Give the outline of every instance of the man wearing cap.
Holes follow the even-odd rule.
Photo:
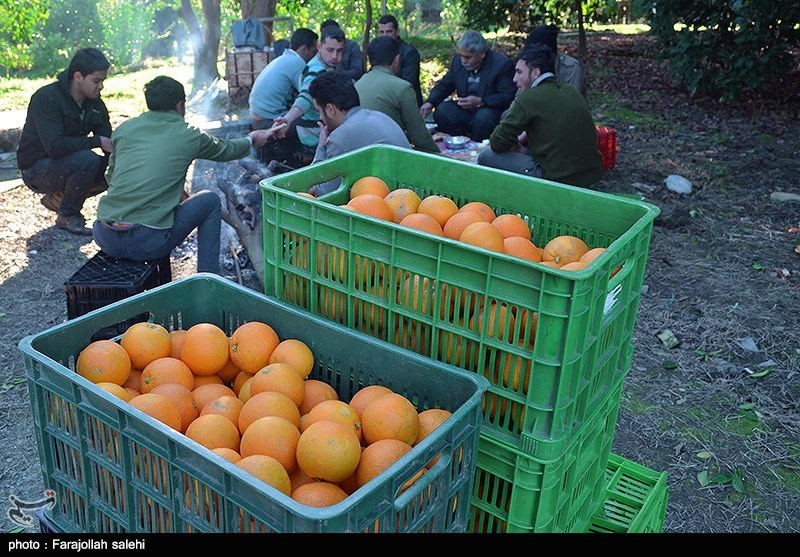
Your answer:
[[[557,37],[559,30],[556,26],[552,25],[540,25],[532,30],[525,42],[525,46],[540,43],[544,44],[551,48],[556,55],[555,66],[555,74],[558,80],[575,88],[585,99],[587,86],[586,79],[586,71],[584,65],[577,59],[567,55],[559,50],[557,46]]]

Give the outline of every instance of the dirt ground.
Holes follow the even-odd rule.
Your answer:
[[[692,99],[672,83],[666,65],[646,52],[653,39],[598,34],[589,39],[590,103],[597,123],[617,129],[619,149],[616,167],[606,171],[596,190],[639,195],[662,209],[655,223],[633,341],[635,350],[632,368],[626,378],[612,452],[668,475],[669,497],[663,530],[670,533],[800,533],[800,247],[800,201],[772,199],[775,192],[800,194],[800,68],[796,67],[792,79],[765,93],[749,94],[733,108],[708,99]],[[25,187],[19,187],[3,193],[0,226],[0,436],[4,440],[0,470],[0,501],[40,497],[42,486],[19,340],[66,320],[64,283],[97,249],[95,243],[54,228],[54,218]],[[173,279],[195,272],[191,240],[172,254]],[[663,180],[674,173],[693,182],[690,194],[676,194],[666,188]],[[15,528],[1,503],[0,531],[9,532]],[[261,291],[251,272],[244,272],[245,285]],[[92,219],[96,203],[93,199],[84,210]],[[574,54],[574,45],[567,40],[563,48]]]

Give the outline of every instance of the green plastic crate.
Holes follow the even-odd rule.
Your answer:
[[[47,514],[61,532],[462,532],[467,529],[481,415],[479,401],[488,383],[482,378],[401,349],[298,310],[214,275],[199,274],[143,292],[23,339],[19,345],[24,357],[38,450],[45,488],[55,490],[58,504]],[[78,354],[96,331],[143,313],[169,329],[186,329],[199,322],[213,322],[230,334],[243,322],[258,320],[270,323],[281,338],[297,338],[308,344],[315,355],[316,365],[310,376],[332,384],[342,400],[348,400],[361,387],[379,382],[408,397],[418,410],[434,407],[450,410],[453,416],[383,474],[348,497],[344,502],[325,508],[312,508],[300,504],[198,444],[95,386],[72,371]],[[404,483],[439,453],[440,461],[406,490],[399,494]]]
[[[577,533],[585,531],[604,496],[607,483],[605,471],[609,457],[620,404],[622,385],[621,381],[605,399],[601,408],[580,426],[570,440],[564,453],[557,458],[550,460],[526,454],[507,444],[481,432],[472,501],[473,512],[471,531],[478,533]]]
[[[373,146],[261,181],[264,215],[265,293],[346,326],[489,378],[482,430],[530,455],[548,459],[561,455],[577,427],[602,404],[611,389],[630,368],[633,351],[631,343],[654,218],[659,208],[644,202],[473,165],[441,157],[388,146]],[[590,247],[607,247],[588,269],[577,272],[562,271],[365,216],[338,206],[348,201],[350,184],[364,175],[380,176],[392,189],[411,188],[422,197],[433,193],[450,197],[460,206],[469,201],[484,201],[498,213],[516,212],[529,221],[534,243],[541,246],[557,235],[570,234],[583,238]],[[342,175],[342,187],[315,200],[298,194],[313,185]],[[505,368],[526,370],[517,382],[506,377]],[[466,315],[485,301],[481,319]]]
[[[646,467],[612,453],[609,457],[605,473],[606,483],[605,499],[593,516],[587,532],[592,533],[662,533],[666,511],[668,495],[667,473],[654,471]]]

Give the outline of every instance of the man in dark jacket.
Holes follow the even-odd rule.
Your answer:
[[[388,36],[397,40],[400,47],[400,58],[399,67],[396,74],[399,77],[409,82],[413,86],[417,101],[417,106],[421,106],[423,102],[422,97],[420,81],[420,55],[416,48],[399,37],[399,29],[397,20],[393,15],[387,14],[379,18],[378,27],[379,36]]]
[[[104,175],[111,149],[111,126],[108,111],[100,96],[110,63],[100,51],[94,48],[83,48],[75,53],[66,71],[60,73],[56,82],[43,86],[32,95],[17,151],[17,161],[25,185],[35,192],[44,194],[41,201],[44,206],[57,213],[56,226],[74,234],[91,236],[91,229],[87,228],[81,212],[85,199],[103,192],[108,188]],[[103,149],[103,155],[93,152],[97,148]]]
[[[491,50],[487,42],[478,31],[469,30],[462,35],[458,42],[458,53],[452,60],[450,69],[445,75],[433,88],[427,100],[419,109],[425,118],[435,107],[434,118],[439,131],[454,135],[466,135],[476,141],[481,141],[488,138],[498,123],[504,110],[509,107],[514,98],[516,89],[513,81],[514,71],[514,64],[512,60],[500,52]],[[457,100],[453,101],[447,99],[454,91],[457,95]]]
[[[365,66],[363,53],[358,43],[348,38],[345,38],[345,49],[341,61],[336,68],[342,71],[355,82],[365,73]],[[331,26],[340,27],[336,20],[329,19],[322,22],[320,29],[320,35],[325,27]]]

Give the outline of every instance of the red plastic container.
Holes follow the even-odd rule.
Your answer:
[[[617,144],[617,133],[615,129],[604,126],[596,126],[597,139],[598,143],[598,148],[602,156],[602,169],[607,169],[614,168],[616,164]]]

